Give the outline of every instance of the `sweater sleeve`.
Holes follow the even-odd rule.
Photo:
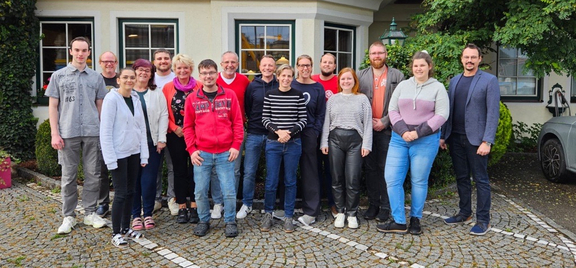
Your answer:
[[[135,105],[135,109],[138,109],[138,113],[142,116],[137,117],[138,123],[137,121],[137,126],[139,127],[138,131],[140,131],[140,163],[143,164],[148,164],[149,154],[147,136],[146,124],[144,116],[145,116],[143,111],[142,106],[139,102],[138,98],[133,98]]]
[[[316,130],[317,134],[317,135],[321,133],[323,128],[323,124],[325,119],[326,107],[325,94],[323,86],[319,83],[316,84],[318,85],[316,88],[318,92],[317,96],[317,100],[316,103],[318,104],[316,108],[316,120],[314,128]]]
[[[448,95],[445,88],[440,82],[436,93],[435,104],[435,114],[429,119],[418,126],[415,129],[419,137],[423,137],[431,134],[435,132],[442,127],[442,126],[447,120],[450,112],[449,107],[449,102]]]
[[[189,96],[189,97],[185,103],[184,114],[183,132],[186,145],[186,149],[190,155],[197,150],[196,142],[195,125],[195,113],[193,105],[192,106],[193,100],[193,96]]]
[[[306,105],[305,99],[302,93],[300,93],[298,101],[297,111],[298,115],[298,121],[292,129],[290,129],[290,135],[291,137],[302,131],[303,131],[306,126],[307,122],[307,118]]]
[[[263,104],[262,121],[262,123],[266,129],[267,129],[272,132],[274,132],[278,130],[277,126],[271,121],[272,108],[272,104],[271,102],[268,94],[266,94]]]
[[[372,132],[373,127],[372,120],[372,110],[371,105],[368,99],[364,94],[363,96],[363,103],[362,101],[363,112],[364,120],[363,118],[364,125],[362,141],[362,148],[367,150],[372,151],[373,135],[373,130]]]
[[[157,101],[159,107],[160,115],[158,125],[158,142],[162,142],[166,143],[166,137],[168,126],[169,119],[168,118],[168,110],[166,102],[164,98],[162,96],[164,95],[156,95],[158,96]]]
[[[243,140],[244,136],[244,129],[243,120],[244,118],[241,111],[239,102],[236,95],[232,91],[230,95],[232,100],[232,110],[231,108],[232,117],[233,139],[232,148],[239,150]]]
[[[100,140],[103,157],[108,169],[111,170],[118,168],[117,161],[117,156],[116,156],[113,144],[113,128],[117,106],[117,104],[114,100],[111,94],[104,98],[103,105],[101,114],[100,131]]]
[[[392,126],[392,130],[401,136],[406,132],[410,130],[400,114],[398,102],[401,92],[404,87],[405,83],[400,83],[396,89],[393,93],[389,105],[389,113],[388,113]]]
[[[330,128],[330,124],[331,122],[330,117],[330,113],[332,105],[333,102],[330,100],[333,100],[335,96],[331,97],[333,98],[328,99],[328,101],[326,105],[326,108],[325,117],[321,134],[320,145],[320,149],[324,148],[328,148],[328,139]]]

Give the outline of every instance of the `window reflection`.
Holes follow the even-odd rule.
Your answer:
[[[276,59],[283,57],[290,59],[291,38],[291,25],[265,24],[240,24],[239,28],[240,36],[240,51],[239,55],[240,59],[240,72],[245,74],[249,72],[252,73],[259,73],[259,59],[265,54],[270,54]]]
[[[501,95],[506,96],[537,96],[537,81],[533,71],[525,68],[525,63],[528,57],[521,50],[514,48],[499,47],[498,53],[498,78],[500,87]]]

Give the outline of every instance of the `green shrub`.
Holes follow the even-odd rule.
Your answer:
[[[512,132],[512,118],[509,110],[506,105],[500,102],[500,117],[495,139],[494,143],[491,149],[489,161],[488,165],[492,165],[498,162],[501,158],[507,151],[508,146]]]
[[[34,158],[34,145],[33,141],[35,136],[37,119],[32,116],[32,99],[30,94],[32,85],[32,78],[35,74],[38,54],[37,50],[40,36],[38,19],[34,14],[36,0],[20,0],[18,1],[0,1],[0,82],[0,119],[0,146],[6,150],[13,156],[22,160],[28,160]]]
[[[57,150],[53,149],[51,145],[51,133],[49,120],[47,118],[39,127],[36,135],[36,139],[35,146],[36,146],[35,153],[37,162],[38,170],[41,173],[48,176],[61,176],[61,168],[58,162],[58,155]]]
[[[514,152],[537,152],[537,142],[539,134],[542,128],[543,124],[539,123],[535,123],[531,126],[523,122],[519,121],[512,125],[513,130],[509,146],[509,151]]]

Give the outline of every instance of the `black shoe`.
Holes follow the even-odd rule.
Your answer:
[[[109,205],[107,204],[103,204],[97,207],[96,214],[101,217],[105,217],[109,212]]]
[[[201,237],[206,235],[210,227],[210,226],[209,222],[200,222],[194,229],[194,235]]]
[[[184,224],[182,223],[187,223],[189,220],[189,213],[187,208],[183,208],[179,209],[177,217],[177,223]]]
[[[390,216],[390,210],[388,209],[381,208],[380,207],[379,212],[375,219],[379,222],[385,222],[389,220]]]
[[[200,220],[197,212],[197,208],[190,208],[189,211],[189,222],[192,223],[198,223]]]
[[[377,227],[377,231],[385,233],[397,233],[404,234],[408,231],[407,230],[406,224],[398,224],[394,221],[389,221],[389,222],[382,224],[378,224]]]
[[[238,235],[238,231],[237,224],[235,223],[227,223],[225,227],[225,236],[228,237],[235,237]]]
[[[375,218],[379,211],[379,207],[378,206],[370,205],[368,209],[364,214],[364,218],[367,220],[371,220],[375,219]]]
[[[419,219],[415,217],[411,217],[410,220],[410,224],[408,230],[410,234],[414,235],[418,235],[422,234],[422,231]]]

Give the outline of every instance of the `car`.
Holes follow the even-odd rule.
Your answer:
[[[561,116],[554,117],[549,120],[543,125],[538,138],[538,159],[540,163],[542,171],[547,179],[553,182],[565,182],[576,177],[576,116]]]

